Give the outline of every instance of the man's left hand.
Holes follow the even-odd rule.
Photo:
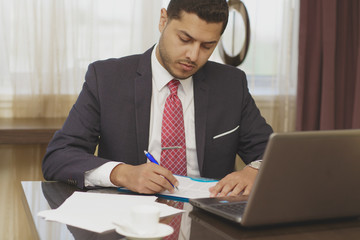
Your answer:
[[[221,197],[229,195],[230,196],[236,196],[242,193],[242,195],[249,195],[251,191],[253,185],[258,172],[258,170],[251,167],[245,167],[244,169],[231,173],[226,176],[222,179],[214,186],[209,189],[210,193],[210,197],[217,197],[215,196]]]

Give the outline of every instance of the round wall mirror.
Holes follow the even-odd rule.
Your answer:
[[[250,41],[250,24],[247,10],[244,4],[241,0],[228,0],[229,10],[229,17],[227,26],[220,40],[219,45],[219,49],[220,55],[222,59],[226,64],[234,66],[239,66],[244,60],[247,54]]]

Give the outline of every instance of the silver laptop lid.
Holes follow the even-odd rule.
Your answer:
[[[360,130],[333,130],[331,131],[314,131],[283,133],[274,133],[271,137],[265,152],[262,165],[252,191],[241,223],[245,226],[252,226],[282,223],[354,216],[360,216]]]

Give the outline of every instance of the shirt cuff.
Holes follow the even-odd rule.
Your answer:
[[[262,160],[256,160],[251,162],[246,166],[254,168],[255,169],[259,170],[261,166]]]
[[[85,187],[93,187],[97,186],[104,187],[118,187],[110,181],[110,176],[111,172],[117,165],[121,164],[121,162],[117,162],[111,161],[102,165],[97,168],[85,172],[84,177],[84,181]]]

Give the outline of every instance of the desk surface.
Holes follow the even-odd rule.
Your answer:
[[[185,217],[183,217],[182,228],[183,232],[181,239],[201,239],[213,240],[232,239],[258,239],[297,240],[312,239],[341,240],[345,239],[350,240],[360,239],[360,220],[342,220],[321,222],[283,226],[267,227],[252,229],[246,229],[238,225],[199,210],[193,209],[187,202]],[[127,239],[113,231],[100,234],[76,228],[59,223],[46,221],[36,215],[40,211],[55,208],[62,204],[65,199],[78,189],[72,186],[62,183],[56,182],[45,182],[36,181],[32,182],[21,182],[23,193],[22,199],[27,213],[29,223],[33,232],[34,239]],[[120,194],[116,189],[101,189],[95,190],[109,193]]]

